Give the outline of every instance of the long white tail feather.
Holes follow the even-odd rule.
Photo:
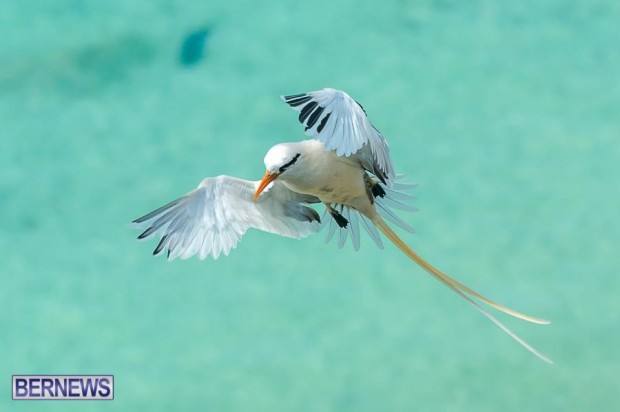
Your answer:
[[[471,304],[480,312],[525,348],[542,360],[548,363],[553,363],[550,359],[527,343],[515,333],[507,327],[491,314],[485,310],[476,302],[470,297],[475,297],[484,303],[500,311],[523,320],[538,324],[549,324],[549,321],[523,314],[491,300],[483,296],[445,274],[426,261],[401,240],[398,236],[379,215],[375,215],[372,221],[388,239],[412,260],[422,268]]]

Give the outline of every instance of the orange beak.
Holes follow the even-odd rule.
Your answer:
[[[264,189],[280,175],[277,173],[273,173],[273,174],[268,171],[267,171],[261,181],[253,197],[253,200],[256,200]]]

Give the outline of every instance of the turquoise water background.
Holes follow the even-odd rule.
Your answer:
[[[32,2],[5,0],[0,7],[0,303],[0,411],[620,411],[619,174],[620,138],[620,3],[612,1],[312,1],[73,1]],[[193,189],[204,177],[225,174],[256,180],[264,174],[263,155],[273,143],[304,139],[294,114],[277,96],[326,87],[342,88],[363,104],[374,124],[388,138],[397,170],[416,183],[418,213],[403,215],[417,234],[402,233],[404,239],[430,261],[475,289],[517,309],[554,321],[545,328],[502,316],[506,323],[556,362],[551,366],[538,360],[388,244],[382,252],[365,235],[360,253],[325,243],[323,234],[299,242],[251,230],[230,256],[214,261],[173,261],[150,256],[155,243],[139,243],[125,223]],[[11,401],[11,374],[62,374],[115,374],[114,402]],[[204,58],[191,67],[179,63],[180,46],[189,32],[208,27]]]

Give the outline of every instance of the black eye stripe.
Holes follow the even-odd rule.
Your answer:
[[[283,165],[279,168],[279,173],[282,173],[292,165],[296,162],[301,155],[302,154],[298,153],[292,158],[292,160],[287,163]]]

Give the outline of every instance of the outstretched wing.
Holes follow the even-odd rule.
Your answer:
[[[335,150],[338,156],[350,156],[361,151],[362,159],[369,158],[364,167],[390,186],[394,179],[394,170],[387,143],[378,130],[370,123],[362,106],[343,91],[328,88],[318,91],[281,97],[284,102],[300,113],[299,120],[305,127],[305,134],[324,143],[326,150]]]
[[[254,201],[252,197],[258,186],[258,181],[248,181],[227,176],[204,179],[197,189],[178,199],[131,222],[136,226],[147,228],[137,239],[148,239],[158,236],[162,238],[152,254],[157,255],[167,249],[169,260],[179,257],[185,259],[197,254],[201,260],[210,255],[216,260],[222,252],[226,255],[234,248],[248,228],[254,228],[292,238],[302,238],[318,231],[320,219],[316,211],[304,204],[318,202],[317,198],[296,193],[288,189],[281,183],[276,181]]]

